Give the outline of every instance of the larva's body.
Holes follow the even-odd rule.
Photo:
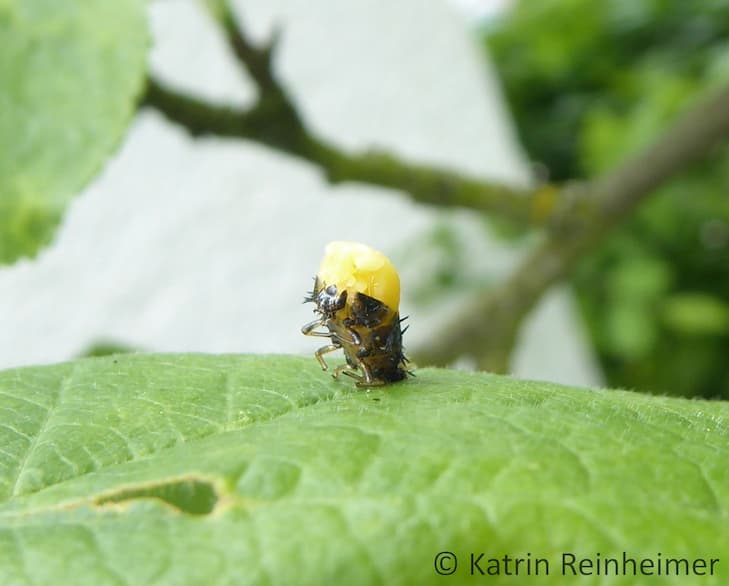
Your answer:
[[[402,380],[408,376],[407,360],[403,353],[401,321],[397,309],[399,302],[399,279],[394,268],[384,255],[363,245],[352,243],[336,242],[329,245],[313,290],[306,300],[316,304],[315,312],[321,317],[302,328],[303,334],[329,338],[332,343],[317,350],[315,356],[325,371],[328,367],[322,355],[342,348],[347,363],[337,367],[333,374],[335,378],[342,374],[352,377],[360,387],[378,386]],[[368,293],[374,293],[387,300],[389,304]]]

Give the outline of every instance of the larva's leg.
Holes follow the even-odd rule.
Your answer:
[[[344,332],[351,337],[347,338],[338,332],[332,332],[331,334],[332,340],[337,341],[343,344],[361,345],[361,339],[359,335],[355,331],[350,328],[345,328]]]
[[[335,344],[331,344],[320,348],[315,352],[315,356],[324,371],[328,370],[328,366],[323,357],[323,353],[324,354],[338,350],[341,347]]]
[[[342,364],[337,367],[332,375],[336,379],[338,379],[340,374],[344,374],[358,381],[364,380],[363,378],[358,372],[358,370],[352,367],[348,364]]]
[[[322,332],[314,331],[318,326],[326,326],[327,322],[326,318],[321,318],[305,325],[301,328],[301,332],[305,335],[316,337],[327,337],[339,342],[360,345],[361,341],[359,335],[353,330],[347,327],[346,331],[351,337],[350,339],[346,339],[339,334],[331,331]]]
[[[351,336],[351,340],[349,340],[346,342],[356,345],[361,345],[361,338],[358,333],[349,327],[347,327],[346,332]]]
[[[383,380],[376,380],[372,375],[370,368],[364,362],[360,362],[360,367],[365,375],[360,377],[356,385],[358,388],[369,387],[382,386],[387,383]]]
[[[302,334],[310,336],[319,337],[330,337],[332,336],[331,332],[320,332],[314,331],[317,327],[321,326],[325,326],[325,321],[323,317],[321,319],[313,321],[303,326],[301,329]]]

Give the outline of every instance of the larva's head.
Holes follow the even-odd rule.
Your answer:
[[[352,292],[363,293],[381,302],[395,312],[399,312],[400,288],[399,277],[396,270],[388,258],[380,252],[364,244],[354,242],[336,241],[328,244],[325,249],[325,254],[318,273],[318,280],[322,289],[334,284],[339,292],[346,290]]]

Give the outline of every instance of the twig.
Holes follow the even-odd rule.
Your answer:
[[[259,91],[258,101],[249,110],[217,106],[172,90],[153,78],[149,78],[143,103],[158,110],[170,120],[182,125],[194,136],[211,135],[252,140],[308,161],[320,167],[330,183],[362,182],[403,191],[420,203],[446,207],[463,207],[496,215],[522,225],[543,223],[559,203],[556,190],[546,187],[538,189],[520,189],[476,179],[451,170],[406,162],[387,152],[371,150],[360,154],[348,153],[320,137],[306,125],[289,95],[276,76],[273,67],[277,36],[263,47],[255,47],[238,26],[227,2],[216,2],[214,11],[238,60],[251,76]]]
[[[561,190],[548,186],[535,190],[515,189],[474,179],[455,171],[405,162],[391,154],[373,151],[351,155],[321,138],[308,127],[273,69],[276,40],[257,48],[239,28],[226,0],[207,0],[216,3],[218,16],[233,51],[260,91],[257,102],[247,110],[216,106],[171,90],[150,78],[144,102],[183,126],[194,136],[213,135],[253,140],[318,165],[331,183],[358,181],[404,191],[418,202],[445,207],[465,207],[509,219],[522,224],[546,225],[545,238],[501,286],[479,293],[456,317],[451,324],[413,354],[419,364],[445,364],[462,355],[473,355],[481,368],[505,372],[522,321],[549,287],[567,276],[579,259],[599,242],[605,234],[656,188],[694,161],[704,157],[729,134],[729,86],[694,109],[642,153],[601,178],[585,184],[568,186]]]
[[[412,354],[418,364],[446,364],[463,355],[475,357],[480,368],[501,372],[508,371],[510,357],[521,323],[545,292],[554,284],[567,276],[577,262],[591,249],[622,219],[658,187],[696,161],[709,156],[714,148],[729,136],[729,85],[704,100],[682,117],[649,147],[617,168],[583,187],[584,205],[575,204],[581,211],[581,221],[553,230],[502,285],[490,291],[484,291],[453,318],[451,325]]]

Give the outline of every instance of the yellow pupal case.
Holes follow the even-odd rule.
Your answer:
[[[393,311],[399,312],[400,290],[400,281],[396,269],[387,257],[380,252],[364,244],[354,242],[336,241],[328,244],[325,249],[325,254],[318,273],[318,277],[322,288],[334,284],[339,292],[345,290],[364,294],[381,302]]]

